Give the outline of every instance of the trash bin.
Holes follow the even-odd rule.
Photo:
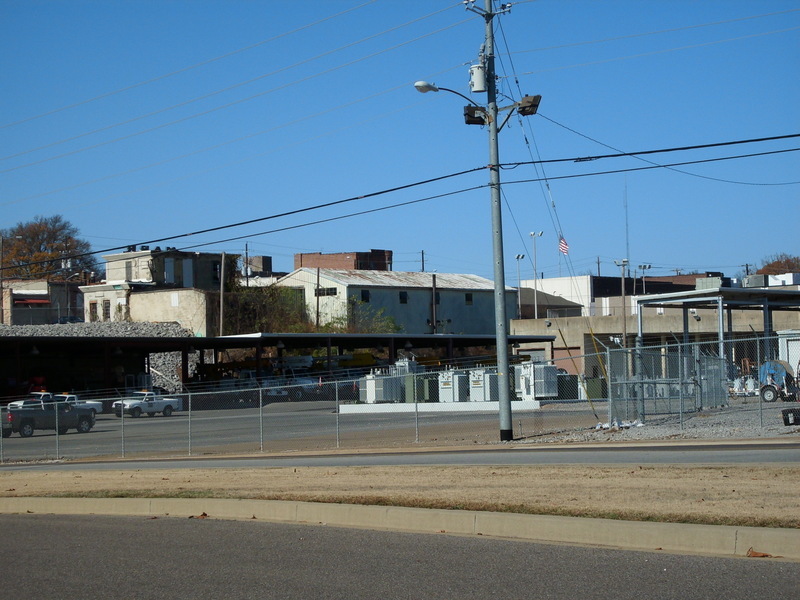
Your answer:
[[[781,411],[782,413],[784,424],[785,426],[789,426],[796,425],[800,426],[800,408],[794,408],[790,409],[785,409]]]

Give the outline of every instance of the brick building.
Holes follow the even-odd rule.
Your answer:
[[[342,269],[351,270],[392,271],[392,258],[393,254],[391,250],[372,249],[368,252],[349,252],[325,254],[321,253],[310,253],[294,254],[294,269],[309,268]]]

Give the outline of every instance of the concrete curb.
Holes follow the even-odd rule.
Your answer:
[[[600,546],[637,550],[708,554],[724,556],[746,556],[749,550],[800,562],[800,530],[764,528],[622,521],[618,520],[398,507],[237,499],[113,498],[76,498],[2,497],[0,501],[0,514],[38,513],[50,514],[189,517],[203,515],[217,519],[253,519],[275,522],[390,530],[419,533],[439,533],[488,536],[520,540]]]

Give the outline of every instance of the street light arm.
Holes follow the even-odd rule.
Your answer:
[[[483,108],[483,107],[468,97],[454,90],[442,87],[440,87],[439,90],[446,91],[457,95],[464,99],[472,105],[478,107]]]
[[[425,81],[417,81],[413,86],[421,93],[444,91],[452,93],[464,99],[472,105],[478,107],[483,108],[471,99],[457,91],[444,87],[440,87]]]

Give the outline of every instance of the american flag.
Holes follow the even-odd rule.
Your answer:
[[[569,246],[567,242],[563,236],[559,238],[559,251],[564,254],[568,254],[569,248]]]

